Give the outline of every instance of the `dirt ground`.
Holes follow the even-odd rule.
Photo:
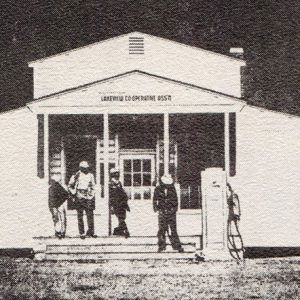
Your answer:
[[[246,260],[242,265],[234,262],[202,262],[198,263],[186,261],[112,261],[97,263],[87,263],[65,262],[58,263],[44,262],[34,262],[28,259],[0,258],[0,299],[139,299],[271,299],[300,299],[300,257],[282,258]]]

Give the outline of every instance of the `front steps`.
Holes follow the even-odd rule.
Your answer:
[[[184,253],[173,250],[170,244],[167,245],[167,250],[158,254],[157,237],[130,237],[126,239],[123,237],[110,236],[112,237],[107,237],[87,238],[83,240],[78,237],[67,237],[61,240],[51,237],[44,237],[34,238],[35,244],[34,250],[36,260],[58,261],[90,261],[113,260],[132,260],[165,259],[194,259],[199,251],[201,244],[201,236],[184,236],[180,237],[184,249]]]

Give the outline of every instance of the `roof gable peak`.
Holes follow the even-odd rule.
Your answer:
[[[163,37],[161,37],[139,31],[135,31],[131,32],[119,35],[102,40],[89,44],[79,47],[62,52],[42,58],[32,61],[28,62],[29,67],[33,67],[37,64],[42,63],[50,59],[52,59],[56,57],[68,55],[79,50],[86,49],[84,48],[89,48],[116,40],[121,39],[127,37],[146,37],[151,39],[160,40],[161,42],[170,43],[183,47],[189,47],[189,48],[208,53],[212,55],[216,55],[221,56],[230,60],[236,61],[242,63],[240,64],[244,64],[244,60],[231,56],[205,49],[191,45],[183,43]]]

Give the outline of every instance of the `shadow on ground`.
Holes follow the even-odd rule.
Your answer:
[[[245,247],[245,253],[244,257],[249,259],[262,258],[266,258],[287,257],[300,256],[300,247]],[[0,249],[0,257],[23,258],[29,258],[34,259],[34,252],[32,248],[7,248],[5,249]]]

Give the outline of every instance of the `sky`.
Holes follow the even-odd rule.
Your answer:
[[[72,49],[132,31],[140,31],[228,55],[230,47],[243,47],[247,64],[246,77],[246,100],[251,104],[289,113],[300,115],[300,93],[298,89],[300,81],[300,1],[292,0],[271,1],[263,0],[236,1],[194,0],[111,0],[107,1],[85,0],[44,1],[40,0],[2,0],[0,6],[0,111],[19,107],[32,100],[33,83],[31,70],[27,66],[27,62]]]

